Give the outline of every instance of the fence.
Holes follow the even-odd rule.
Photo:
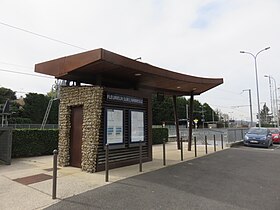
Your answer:
[[[212,129],[206,128],[204,129],[193,129],[193,137],[196,137],[197,141],[197,144],[204,144],[205,142],[205,135],[208,140],[208,144],[213,144],[214,134],[215,136],[217,145],[219,145],[222,137],[225,143],[230,143],[238,141],[243,140],[246,131],[248,131],[248,128],[218,128]],[[174,125],[166,125],[166,128],[168,128],[169,134],[169,140],[176,140],[176,129]],[[188,138],[188,130],[189,129],[184,126],[180,125],[179,128],[180,137],[181,137],[185,140],[189,139]],[[157,126],[152,126],[155,127],[159,127]],[[220,136],[222,135],[223,137]]]
[[[0,161],[4,162],[5,164],[10,165],[11,163],[11,159],[12,141],[12,129],[10,128],[0,128]]]
[[[41,128],[41,124],[9,124],[9,127],[16,129],[34,129],[38,128],[39,129]],[[44,128],[45,129],[58,129],[58,124],[46,124]]]
[[[229,143],[241,140],[243,140],[245,134],[248,130],[248,128],[230,128],[228,129],[227,130],[227,138]]]

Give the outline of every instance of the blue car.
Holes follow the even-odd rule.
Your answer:
[[[245,134],[244,139],[244,145],[249,146],[257,146],[264,147],[268,148],[273,145],[272,134],[268,128],[264,128],[255,127],[251,128],[250,128],[248,132]]]

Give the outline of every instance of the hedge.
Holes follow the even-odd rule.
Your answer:
[[[33,156],[50,155],[53,153],[53,150],[58,148],[58,130],[56,129],[40,130],[42,129],[14,129],[12,135],[12,157],[29,157]]]
[[[42,129],[14,129],[12,136],[12,158],[21,157],[28,157],[46,155],[51,155],[53,152],[53,150],[58,148],[58,130],[56,129],[40,130]],[[168,128],[152,128],[152,140],[153,144],[162,144],[163,138],[165,138],[168,142]]]
[[[153,144],[162,144],[163,142],[164,137],[166,142],[168,141],[168,129],[166,128],[152,128],[152,140]]]

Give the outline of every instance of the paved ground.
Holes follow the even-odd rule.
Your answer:
[[[153,145],[153,161],[149,162],[143,164],[143,172],[139,173],[139,165],[134,165],[110,170],[109,182],[105,182],[105,172],[91,173],[82,172],[81,169],[72,167],[63,167],[58,169],[57,200],[52,200],[52,156],[46,156],[26,158],[13,159],[11,165],[4,165],[0,164],[0,210],[21,209],[43,209],[51,205],[74,195],[77,195],[102,186],[137,175],[153,171],[164,167],[162,159],[162,145]],[[180,159],[180,151],[177,149],[176,142],[170,142],[166,144],[166,153],[167,167],[173,164],[176,164],[182,162]],[[194,147],[191,152],[187,151],[187,143],[184,141],[184,161],[190,160],[194,158]],[[202,145],[198,145],[198,157],[205,155],[205,147]],[[208,145],[208,153],[213,153],[214,150],[213,145]],[[217,150],[221,150],[221,147],[217,147]]]
[[[280,184],[279,180],[280,168],[280,150],[278,145],[271,149],[251,148],[244,146],[225,150],[185,162],[170,166],[154,171],[118,181],[63,200],[47,209],[142,209],[212,209],[216,210],[223,209],[248,209],[261,210],[265,209],[276,210],[280,210]]]

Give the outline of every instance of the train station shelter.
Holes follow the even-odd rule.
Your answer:
[[[94,172],[104,170],[105,158],[105,145],[109,143],[110,157],[109,155],[110,167],[117,167],[134,164],[139,162],[139,148],[140,142],[143,146],[143,161],[152,161],[152,109],[151,98],[154,93],[160,98],[164,96],[172,96],[174,105],[174,119],[177,129],[177,140],[179,148],[179,135],[178,120],[176,106],[176,96],[190,96],[190,107],[189,116],[192,123],[193,103],[193,99],[195,95],[199,95],[223,83],[223,78],[205,78],[187,75],[164,69],[102,49],[96,49],[89,51],[40,63],[35,65],[35,72],[53,76],[58,79],[65,80],[67,85],[61,87],[60,92],[59,135],[59,164],[64,167],[69,165],[82,168],[83,171]],[[189,126],[189,151],[191,146],[192,126]]]

